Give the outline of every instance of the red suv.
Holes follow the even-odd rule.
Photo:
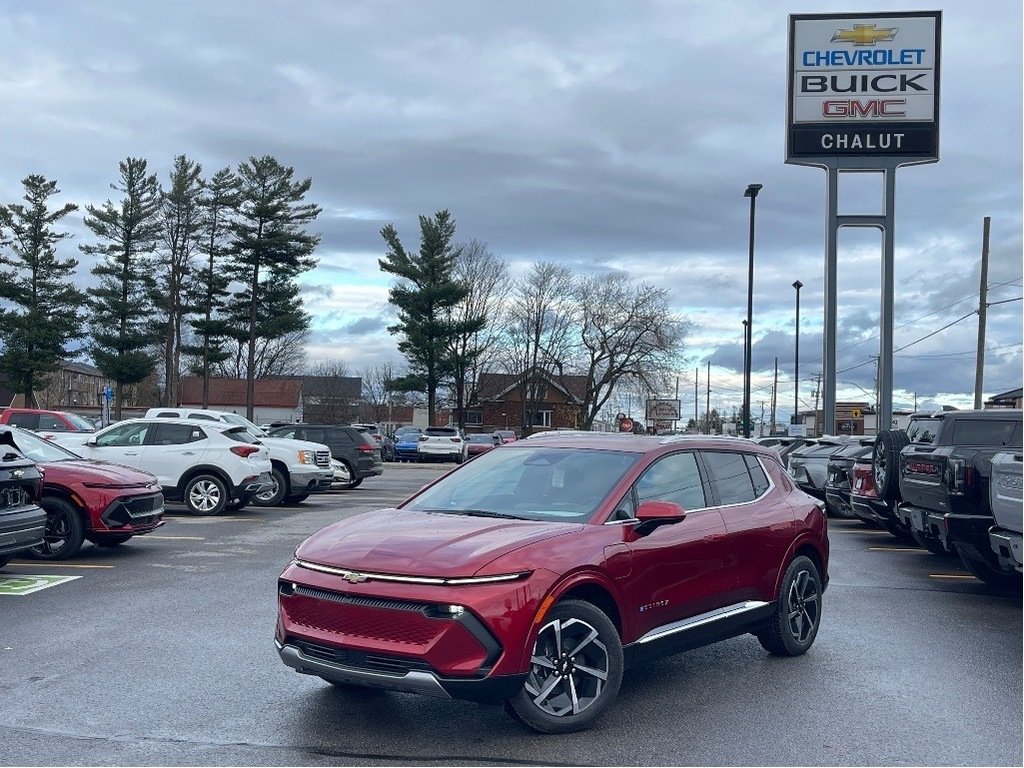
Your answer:
[[[21,408],[6,408],[0,414],[0,424],[14,426],[40,433],[47,437],[57,433],[80,432],[88,433],[96,431],[94,425],[77,415],[69,412]]]
[[[164,498],[157,478],[149,473],[119,464],[84,459],[64,448],[29,431],[15,427],[0,427],[0,431],[7,433],[3,441],[15,445],[22,454],[38,463],[44,473],[40,505],[46,513],[46,526],[43,542],[28,551],[33,557],[50,560],[62,560],[75,556],[86,539],[101,547],[116,547],[134,536],[151,532],[163,524]]]
[[[822,505],[795,487],[773,451],[740,439],[548,433],[503,446],[451,471],[394,509],[355,516],[331,525],[304,541],[279,579],[276,645],[284,664],[342,687],[373,687],[488,702],[503,702],[515,718],[541,732],[568,732],[588,727],[609,707],[617,693],[626,664],[752,632],[770,653],[791,657],[808,651],[818,632],[830,553]]]

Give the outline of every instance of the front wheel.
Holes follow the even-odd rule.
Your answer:
[[[271,488],[253,496],[252,503],[257,506],[262,507],[270,507],[275,506],[282,502],[287,493],[288,487],[287,480],[281,470],[275,466],[272,470],[272,476],[273,484]]]
[[[83,522],[76,508],[70,503],[62,499],[50,497],[42,500],[41,505],[46,514],[44,541],[29,551],[34,558],[45,560],[65,560],[75,555],[81,548],[84,538]]]
[[[223,511],[228,501],[227,487],[221,479],[213,475],[201,474],[192,478],[186,483],[183,494],[186,509],[193,515],[202,516],[218,515]]]
[[[822,593],[820,576],[814,562],[806,556],[798,556],[789,565],[782,580],[775,613],[771,617],[764,629],[755,634],[762,646],[773,655],[786,656],[797,656],[806,652],[814,642],[819,627],[822,605]]]
[[[608,709],[618,692],[623,675],[623,654],[618,632],[607,615],[590,603],[578,600],[566,600],[552,608],[539,632],[533,648],[529,673],[521,691],[505,705],[512,716],[534,730],[545,733],[567,733],[588,728]]]
[[[284,501],[288,504],[299,504],[305,501],[309,497],[310,493],[300,493],[302,494],[290,495],[285,497]]]

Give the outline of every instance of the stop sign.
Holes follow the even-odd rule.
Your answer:
[[[620,432],[632,432],[634,427],[633,421],[629,418],[624,418],[620,420],[619,425]]]

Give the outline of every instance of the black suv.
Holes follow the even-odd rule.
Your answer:
[[[19,553],[43,543],[46,524],[46,513],[37,505],[42,493],[42,476],[36,464],[22,455],[14,446],[9,431],[0,434],[0,569]]]
[[[1022,446],[1022,411],[1018,409],[995,410],[946,412],[937,415],[934,431],[924,431],[899,454],[899,484],[903,501],[899,509],[900,516],[921,544],[938,554],[955,550],[969,570],[980,579],[994,586],[1007,587],[1020,583],[1019,574],[1006,574],[1001,569],[989,542],[989,529],[995,524],[990,505],[989,485],[994,455],[1009,449],[1020,451]]]
[[[351,479],[347,489],[355,488],[366,478],[383,474],[383,464],[380,446],[371,435],[355,427],[346,425],[312,424],[299,423],[275,428],[269,432],[270,436],[296,439],[325,444],[330,448],[332,458],[344,464]]]

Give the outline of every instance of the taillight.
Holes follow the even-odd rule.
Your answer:
[[[450,437],[450,441],[454,443],[458,443],[461,442],[461,438],[456,437],[452,437],[451,439]]]
[[[973,486],[973,472],[967,465],[965,459],[952,457],[947,460],[946,468],[943,479],[945,483],[947,492],[951,495],[964,495],[966,488]]]
[[[259,451],[259,447],[248,445],[239,445],[237,446],[231,446],[229,449],[232,453],[241,457],[246,458]]]
[[[361,453],[367,453],[371,454],[375,452],[375,447],[367,444],[363,444],[358,446],[357,447],[357,451]]]
[[[429,439],[428,436],[424,435],[419,436],[419,440],[420,442],[424,442],[428,440]]]

